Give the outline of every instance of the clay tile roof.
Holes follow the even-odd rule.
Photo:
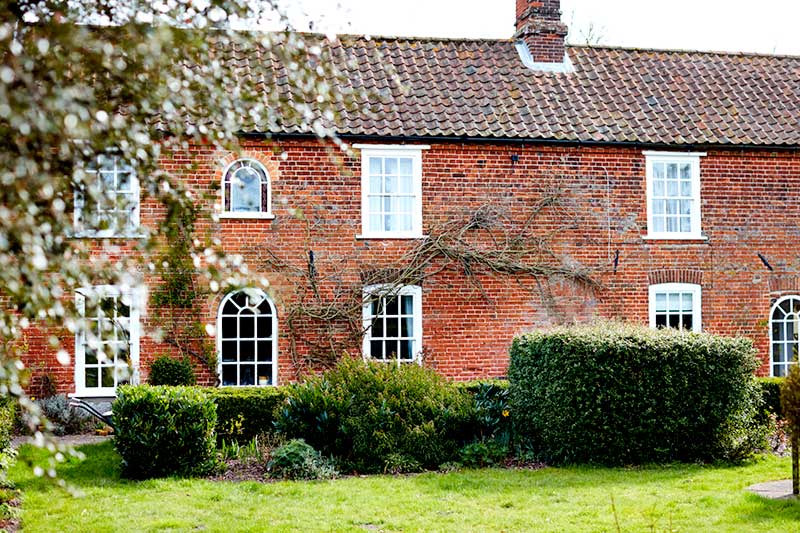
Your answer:
[[[536,72],[524,66],[512,40],[461,40],[343,37],[333,44],[325,43],[350,86],[370,89],[376,96],[353,111],[342,108],[335,128],[343,135],[410,137],[465,137],[663,144],[800,146],[800,57],[728,53],[650,50],[576,46],[567,49],[575,71],[568,73]],[[249,76],[264,69],[250,65],[260,59],[223,53]],[[297,127],[283,125],[271,133],[299,131]]]

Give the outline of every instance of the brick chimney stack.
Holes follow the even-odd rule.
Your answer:
[[[515,38],[526,43],[533,59],[537,63],[563,63],[565,52],[565,41],[568,31],[567,26],[561,22],[560,0],[516,0],[516,27]]]

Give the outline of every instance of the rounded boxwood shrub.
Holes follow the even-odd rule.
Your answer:
[[[148,381],[149,385],[190,386],[196,384],[196,378],[190,361],[186,358],[176,359],[166,355],[161,355],[154,360],[150,366]]]
[[[204,475],[216,467],[215,444],[216,405],[201,389],[194,387],[182,387],[141,385],[119,387],[117,397],[112,406],[115,431],[114,444],[123,461],[123,476],[138,479],[173,475],[184,476]]]
[[[413,364],[400,366],[345,359],[324,374],[289,388],[287,400],[276,421],[276,428],[290,438],[301,438],[325,455],[333,456],[343,469],[366,473],[433,468],[456,457],[460,446],[468,436],[474,417],[471,400],[468,395],[451,386],[433,371]]]
[[[217,424],[216,431],[218,440],[230,442],[234,441],[245,443],[260,435],[274,431],[274,423],[277,411],[286,399],[287,393],[286,388],[272,387],[223,387],[206,389],[207,395],[217,404]]]
[[[738,459],[748,455],[763,443],[764,429],[757,423],[761,397],[753,373],[758,365],[751,340],[611,323],[602,323],[594,326],[564,327],[517,337],[512,344],[509,374],[511,408],[518,437],[542,460],[553,463],[637,464],[655,462]]]
[[[761,390],[763,401],[763,412],[768,415],[770,414],[775,415],[778,419],[783,418],[781,406],[781,386],[784,381],[784,377],[762,377],[757,379],[759,385]]]

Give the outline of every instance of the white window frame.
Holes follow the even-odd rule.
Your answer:
[[[645,239],[683,240],[706,240],[702,233],[701,202],[700,158],[707,154],[703,152],[667,152],[645,151],[646,165],[646,188],[647,232]],[[654,225],[653,201],[654,193],[654,163],[680,164],[689,163],[691,168],[692,206],[690,217],[691,230],[687,232],[670,232],[666,231],[658,232],[653,231]]]
[[[74,203],[73,218],[74,236],[81,238],[130,238],[140,236],[140,221],[141,193],[137,170],[134,162],[128,162],[132,170],[130,179],[133,205],[130,215],[130,224],[123,228],[98,229],[87,226],[86,221],[82,220],[85,198],[82,190],[75,190],[73,196]],[[123,160],[122,155],[112,151],[107,153],[98,155],[95,159],[95,164],[99,164],[100,157],[112,157],[118,160]],[[99,165],[97,170],[82,169],[84,173],[97,175],[99,171]],[[88,185],[88,179],[84,182]]]
[[[786,366],[787,375],[792,365],[797,364],[797,361],[779,362],[777,363],[773,361],[773,350],[775,344],[799,344],[798,348],[800,349],[800,340],[796,343],[792,343],[785,340],[779,341],[775,341],[772,334],[773,330],[774,314],[779,305],[788,300],[800,300],[800,295],[796,294],[786,295],[780,298],[770,307],[769,324],[769,358],[770,376],[775,377],[774,368],[777,365]]]
[[[399,287],[383,284],[366,286],[363,291],[363,298],[362,315],[364,332],[362,348],[362,356],[365,361],[373,361],[383,363],[398,363],[396,365],[413,363],[422,364],[423,319],[422,308],[422,287],[417,285],[408,285]],[[413,296],[413,324],[414,334],[412,338],[414,345],[411,360],[400,360],[399,353],[396,360],[384,359],[386,360],[371,358],[370,347],[372,324],[371,304],[377,298],[405,296]]]
[[[701,286],[697,284],[679,283],[663,283],[649,286],[649,323],[651,328],[656,328],[656,294],[661,293],[692,293],[692,332],[698,332],[702,331],[702,290]]]
[[[219,218],[224,219],[275,219],[272,209],[272,177],[265,165],[255,158],[249,157],[244,157],[237,159],[226,165],[222,173],[221,182],[221,202],[219,210]],[[249,162],[251,165],[259,167],[263,172],[266,179],[267,195],[265,211],[252,212],[226,211],[226,197],[225,192],[226,178],[232,167],[240,162]]]
[[[386,238],[411,239],[423,237],[422,230],[422,150],[428,149],[430,145],[387,145],[355,144],[354,148],[361,150],[361,195],[362,233],[356,237],[365,239],[372,238]],[[369,231],[369,168],[368,162],[370,157],[412,157],[412,192],[415,200],[412,209],[412,229],[408,231]]]
[[[128,321],[129,349],[131,371],[130,384],[138,384],[139,378],[140,345],[141,331],[141,314],[144,304],[144,288],[132,288],[124,290],[114,285],[100,285],[83,287],[76,291],[76,307],[82,317],[85,311],[86,298],[92,296],[99,298],[106,297],[120,297],[126,295],[130,298],[130,316]],[[88,341],[86,327],[80,327],[75,336],[75,348],[74,373],[75,391],[74,396],[81,397],[116,397],[116,387],[87,387],[85,383],[85,351]],[[98,376],[98,384],[102,384],[100,374]]]
[[[278,386],[279,373],[278,346],[279,333],[278,328],[277,310],[274,303],[267,293],[260,289],[248,288],[230,291],[221,301],[217,309],[216,336],[217,372],[220,387],[228,387],[235,388],[251,386],[269,387],[270,386]],[[260,295],[269,305],[272,318],[272,354],[271,369],[272,373],[270,383],[266,385],[258,385],[258,375],[256,374],[255,379],[256,383],[253,385],[222,385],[222,343],[223,339],[222,332],[222,327],[223,309],[226,303],[235,295],[243,291],[248,291]],[[255,360],[251,363],[257,367],[259,361]],[[241,365],[242,361],[237,361],[237,366]],[[238,333],[235,340],[239,340]],[[228,340],[234,340],[230,338],[225,338]]]

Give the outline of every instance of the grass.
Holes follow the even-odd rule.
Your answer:
[[[82,447],[86,461],[71,461],[58,469],[61,476],[85,495],[76,497],[42,479],[35,478],[25,461],[42,457],[42,452],[25,445],[21,450],[20,459],[9,475],[23,491],[23,527],[29,531],[183,531],[197,529],[216,531],[617,531],[617,521],[621,531],[793,531],[800,522],[800,501],[768,501],[743,490],[752,483],[788,477],[791,470],[789,458],[765,457],[740,467],[686,465],[639,468],[548,468],[537,471],[475,470],[443,474],[433,473],[404,477],[379,476],[320,482],[230,483],[201,480],[164,479],[135,482],[119,479],[118,457],[110,443]]]

